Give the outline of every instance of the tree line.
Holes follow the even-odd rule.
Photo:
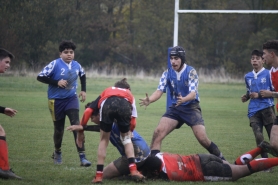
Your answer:
[[[124,74],[137,72],[142,69],[148,74],[161,73],[167,66],[167,49],[173,45],[174,11],[174,0],[54,0],[44,1],[40,0],[0,0],[0,46],[11,51],[17,56],[12,68],[37,70],[59,56],[58,45],[63,40],[72,40],[77,46],[75,57],[85,68],[91,68],[101,71],[105,69],[108,73],[114,69]],[[278,26],[277,22],[278,14],[179,14],[179,45],[183,46],[186,51],[186,59],[188,64],[193,66],[197,69],[201,68],[208,72],[212,69],[224,68],[226,72],[238,76],[242,75],[252,69],[250,65],[250,54],[253,49],[261,49],[262,43],[267,40],[277,38]],[[191,0],[180,0],[180,9],[225,10],[278,10],[278,1],[274,0]]]

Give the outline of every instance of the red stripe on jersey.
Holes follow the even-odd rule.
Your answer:
[[[271,77],[272,83],[274,87],[276,92],[278,92],[278,71],[275,72],[271,71]],[[276,106],[277,112],[278,110],[278,104],[277,102]]]

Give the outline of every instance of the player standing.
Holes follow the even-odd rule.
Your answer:
[[[161,144],[163,139],[171,132],[175,129],[179,128],[185,123],[190,126],[195,136],[201,145],[205,148],[212,154],[224,159],[222,154],[216,144],[209,140],[207,136],[206,132],[199,102],[198,84],[199,82],[197,73],[195,69],[189,65],[185,64],[185,51],[181,46],[176,46],[171,49],[169,57],[170,57],[171,66],[168,70],[164,71],[160,79],[159,84],[157,89],[149,98],[147,93],[145,98],[140,100],[140,106],[147,106],[152,103],[158,100],[166,90],[168,88],[170,94],[172,106],[168,107],[167,111],[162,117],[157,127],[154,132],[151,145],[152,155],[160,152]]]
[[[272,83],[271,82],[269,70],[265,69],[263,66],[264,61],[262,57],[264,52],[257,50],[253,50],[251,54],[251,60],[250,60],[253,70],[245,75],[245,82],[247,90],[247,93],[241,97],[242,102],[246,102],[250,99],[248,107],[248,116],[250,123],[250,127],[252,127],[256,142],[256,145],[258,145],[264,140],[263,131],[264,126],[270,139],[271,130],[272,126],[275,122],[276,117],[274,107],[274,101],[272,97],[264,98],[260,95],[260,90],[266,90],[273,91]],[[261,156],[263,159],[268,157],[267,153],[262,153]]]
[[[70,41],[62,41],[59,46],[60,58],[54,60],[44,67],[42,71],[38,74],[37,79],[40,82],[48,84],[48,105],[54,125],[54,137],[53,135],[55,149],[53,153],[54,164],[62,164],[62,153],[61,148],[64,131],[66,115],[69,119],[71,125],[79,125],[79,103],[78,98],[76,93],[77,89],[77,80],[79,76],[81,83],[81,91],[79,95],[81,98],[81,102],[84,102],[86,98],[86,76],[83,68],[78,62],[74,60],[74,51],[76,47],[74,43]],[[80,159],[81,165],[86,167],[92,165],[87,159],[86,160],[84,142],[81,147],[76,145]],[[75,131],[73,133],[75,140],[77,135]]]
[[[3,127],[0,124],[0,178],[11,179],[20,179],[22,178],[18,176],[10,169],[8,157],[8,149],[6,139],[6,134]],[[0,48],[0,73],[5,73],[5,72],[10,66],[11,60],[14,59],[14,55],[8,51],[2,48]],[[0,105],[0,113],[4,114],[11,117],[15,116],[17,112],[17,110],[11,108],[5,107],[1,107]]]

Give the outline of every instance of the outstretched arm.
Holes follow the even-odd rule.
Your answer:
[[[163,92],[159,90],[157,90],[149,97],[147,93],[146,94],[146,98],[142,99],[138,99],[140,100],[139,104],[141,105],[139,106],[145,106],[145,110],[146,108],[149,104],[154,102],[156,101],[162,96]]]
[[[100,126],[98,125],[84,125],[86,126],[78,125],[72,125],[68,127],[67,126],[66,130],[73,131],[80,131],[84,130],[85,131],[89,131],[100,132]]]
[[[12,117],[16,115],[17,111],[17,110],[11,108],[3,107],[0,106],[0,113],[2,113],[8,116]]]

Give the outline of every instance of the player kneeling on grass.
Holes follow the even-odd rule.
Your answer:
[[[126,156],[124,146],[120,138],[120,131],[118,127],[117,123],[114,123],[111,132],[110,137],[110,141],[118,150],[121,155],[121,157],[120,157],[106,166],[103,171],[103,178],[106,179],[110,179],[116,177],[120,177],[124,175],[128,175],[130,173],[129,169],[128,160]],[[134,130],[130,133],[132,134],[131,139],[134,148],[135,160],[136,165],[140,172],[140,167],[144,164],[145,160],[150,154],[150,150],[148,145],[144,139],[139,135],[139,133]],[[67,127],[67,130],[74,131],[82,131],[80,130],[91,131],[100,132],[100,128],[99,124],[100,124],[99,112],[97,106],[97,104],[94,100],[92,103],[88,103],[85,108],[92,107],[93,107],[94,111],[94,112],[91,116],[91,121],[97,124],[98,125],[88,125],[84,126],[80,125],[74,125]]]
[[[154,179],[163,179],[173,181],[235,181],[241,178],[257,172],[265,170],[278,165],[278,158],[266,158],[254,159],[254,158],[264,152],[274,151],[267,142],[263,142],[260,146],[242,155],[236,159],[235,164],[231,164],[224,160],[222,160],[218,157],[214,155],[210,154],[205,154],[183,155],[167,153],[159,153],[154,156],[151,156],[147,158],[142,168],[143,168],[142,172],[147,178]]]

